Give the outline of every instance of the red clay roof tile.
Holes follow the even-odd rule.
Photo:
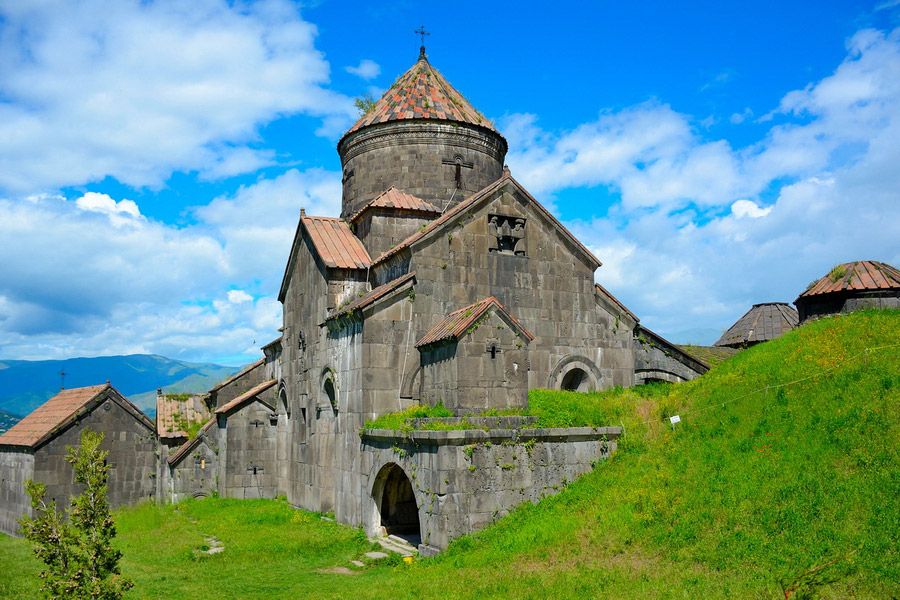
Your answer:
[[[845,291],[881,290],[900,289],[900,270],[886,263],[875,261],[856,261],[837,266],[815,283],[798,297],[799,298]]]
[[[382,97],[375,103],[374,107],[359,119],[347,132],[345,136],[367,126],[391,121],[415,118],[435,118],[466,123],[483,127],[495,132],[494,126],[457,91],[446,80],[423,56],[406,72],[400,76]]]
[[[350,229],[349,225],[338,218],[302,216],[301,221],[316,251],[326,267],[331,268],[364,270],[369,267],[371,260],[363,245]]]
[[[107,384],[63,390],[36,409],[0,437],[0,445],[35,447],[53,436],[54,432],[76,418],[81,410],[92,401],[105,392],[109,391],[114,392],[147,427],[152,430],[152,422],[138,409],[108,383]]]
[[[391,187],[358,210],[355,214],[350,217],[349,222],[354,223],[368,210],[376,208],[389,208],[400,209],[419,212],[440,214],[440,209],[433,205],[412,195],[395,188]]]
[[[523,334],[530,340],[534,339],[533,335],[524,328],[500,303],[496,298],[490,297],[453,312],[448,315],[420,339],[416,342],[415,347],[420,347],[446,339],[457,338],[461,335],[474,323],[491,308],[502,311],[519,330]]]

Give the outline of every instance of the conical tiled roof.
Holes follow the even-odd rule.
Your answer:
[[[346,135],[367,126],[391,121],[409,119],[439,119],[463,122],[483,127],[495,132],[494,126],[456,90],[446,80],[428,61],[423,52],[412,67],[397,79],[371,110],[364,115],[348,131]]]
[[[722,336],[714,345],[718,347],[731,347],[738,348],[777,338],[794,328],[798,325],[799,319],[797,311],[786,303],[774,302],[756,304],[731,327]]]
[[[823,294],[846,291],[881,290],[900,289],[900,270],[888,264],[876,261],[856,261],[836,266],[827,274],[808,288],[798,299]]]

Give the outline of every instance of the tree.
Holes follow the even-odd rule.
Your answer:
[[[362,117],[373,109],[376,103],[371,94],[366,93],[354,99],[354,105],[359,112],[360,117]]]
[[[133,586],[132,582],[120,576],[118,566],[122,553],[112,547],[111,542],[116,533],[115,523],[111,517],[106,484],[110,468],[105,461],[108,451],[99,449],[104,434],[86,430],[81,434],[81,446],[76,450],[67,446],[68,454],[66,459],[74,468],[76,482],[85,484],[86,488],[79,496],[72,498],[67,521],[63,514],[57,510],[55,501],[45,502],[46,485],[28,479],[26,486],[37,518],[24,516],[19,520],[25,538],[34,545],[34,554],[48,566],[39,576],[43,580],[42,591],[46,598],[53,600],[118,600]]]

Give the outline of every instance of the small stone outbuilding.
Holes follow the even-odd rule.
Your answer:
[[[794,302],[799,313],[799,322],[831,314],[847,313],[868,308],[900,308],[900,270],[886,263],[875,261],[856,261],[836,266],[826,275],[809,286]]]
[[[774,339],[797,327],[799,319],[797,311],[787,303],[778,302],[756,304],[736,322],[715,342],[714,346],[741,349],[766,341]]]
[[[19,527],[17,520],[23,515],[33,515],[24,484],[29,478],[47,485],[47,498],[56,501],[58,508],[68,508],[70,498],[80,493],[84,486],[74,483],[74,471],[66,459],[68,452],[67,447],[79,447],[82,430],[89,429],[105,434],[101,447],[109,452],[107,460],[111,466],[108,484],[108,497],[112,508],[145,500],[154,500],[156,495],[156,456],[157,442],[154,424],[134,405],[108,383],[103,385],[63,390],[34,411],[0,437],[0,532],[18,536]]]

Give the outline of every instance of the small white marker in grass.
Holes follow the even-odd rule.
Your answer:
[[[673,429],[674,431],[674,425],[677,423],[681,422],[680,416],[678,415],[673,415],[669,419]]]

